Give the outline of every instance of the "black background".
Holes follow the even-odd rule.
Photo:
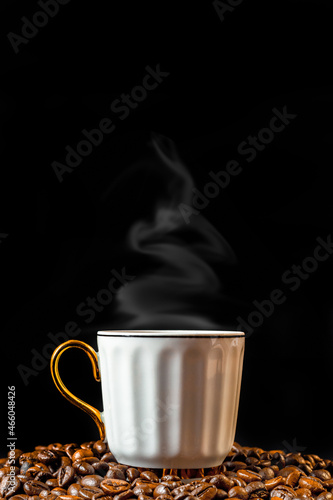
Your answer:
[[[114,181],[135,163],[152,157],[151,132],[173,139],[199,190],[209,181],[209,172],[222,170],[230,159],[238,159],[243,170],[216,198],[212,199],[203,214],[229,242],[238,259],[233,269],[216,269],[230,304],[215,308],[222,328],[225,322],[236,328],[239,314],[245,319],[254,310],[253,301],[268,299],[272,289],[281,288],[288,299],[246,339],[246,351],[236,439],[245,445],[318,453],[333,458],[331,415],[333,335],[332,296],[332,256],[293,292],[280,281],[283,273],[313,254],[317,236],[326,240],[332,230],[331,158],[333,98],[331,68],[331,8],[329,0],[262,2],[244,0],[221,20],[211,1],[175,3],[125,3],[120,7],[74,0],[59,7],[59,13],[15,54],[7,36],[8,32],[21,33],[23,15],[30,19],[40,8],[36,2],[1,2],[1,43],[3,51],[0,103],[1,117],[1,197],[0,252],[1,282],[2,404],[1,452],[5,453],[7,433],[7,386],[16,385],[16,434],[18,447],[26,451],[41,443],[83,441],[98,438],[97,429],[88,416],[62,398],[52,383],[48,365],[25,385],[17,370],[18,365],[31,366],[33,348],[40,352],[48,341],[47,333],[60,333],[68,321],[76,321],[82,330],[78,338],[96,347],[96,330],[127,325],[115,323],[114,302],[87,325],[76,313],[77,305],[106,286],[113,268],[138,276],[148,271],[126,245],[126,234],[135,221],[152,215],[163,189],[158,171],[129,175],[113,189]],[[52,161],[64,162],[67,145],[75,146],[82,138],[82,129],[93,129],[105,117],[115,120],[116,129],[60,183],[51,166]],[[93,381],[89,361],[83,353],[70,351],[61,365],[64,380],[74,393],[101,409],[100,386]],[[251,163],[237,153],[238,144],[268,125],[275,109],[285,108],[297,116]],[[170,73],[124,121],[110,111],[110,103],[143,82],[147,64],[154,69],[159,63],[161,70]]]

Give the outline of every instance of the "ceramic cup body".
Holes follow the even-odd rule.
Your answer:
[[[102,414],[109,446],[118,461],[128,465],[151,468],[204,468],[219,465],[231,449],[235,434],[242,370],[245,338],[243,332],[193,331],[156,331],[98,331],[98,353],[104,410]]]

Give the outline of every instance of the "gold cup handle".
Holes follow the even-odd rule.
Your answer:
[[[98,428],[101,440],[105,440],[105,426],[102,420],[101,414],[99,410],[81,400],[68,390],[61,379],[58,366],[61,355],[69,348],[78,348],[83,350],[88,356],[91,362],[93,370],[93,374],[96,381],[100,381],[100,374],[98,364],[98,359],[97,354],[91,346],[79,340],[69,340],[56,348],[52,355],[50,363],[51,374],[54,382],[57,388],[64,397],[72,403],[89,414],[96,424]]]

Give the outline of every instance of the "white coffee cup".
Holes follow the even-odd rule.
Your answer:
[[[232,447],[235,434],[241,381],[245,339],[244,332],[233,331],[152,330],[98,331],[98,354],[89,345],[77,340],[70,340],[57,347],[51,359],[51,372],[56,386],[65,397],[91,415],[98,426],[101,439],[107,439],[110,449],[118,462],[138,467],[155,468],[205,468],[220,465]],[[62,353],[71,346],[83,349],[91,359],[96,380],[101,380],[104,411],[101,412],[71,394],[61,381],[58,369],[58,362]]]

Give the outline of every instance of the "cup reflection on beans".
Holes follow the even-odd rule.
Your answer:
[[[110,449],[118,462],[138,467],[154,468],[191,469],[214,467],[221,464],[231,449],[235,434],[242,372],[245,338],[244,332],[231,331],[152,330],[110,330],[97,333],[98,354],[86,343],[76,340],[70,340],[57,347],[51,358],[51,373],[57,388],[67,399],[88,413],[97,424],[101,439],[107,439]],[[59,375],[58,364],[62,352],[73,347],[84,349],[91,361],[95,379],[101,381],[104,412],[100,411],[74,396],[64,385]]]

